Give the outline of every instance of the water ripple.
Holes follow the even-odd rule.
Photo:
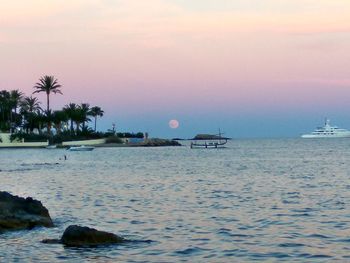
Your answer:
[[[38,228],[31,231],[22,231],[2,234],[0,241],[0,262],[201,262],[249,262],[256,261],[279,262],[324,262],[331,261],[348,262],[350,257],[348,230],[350,226],[350,216],[347,212],[350,201],[348,178],[350,169],[348,140],[234,140],[226,150],[192,150],[188,147],[143,148],[99,148],[92,152],[72,154],[60,149],[51,151],[30,149],[22,150],[0,150],[0,175],[1,189],[22,196],[31,196],[42,201],[47,206],[56,226],[50,229]],[[46,246],[40,242],[45,238],[59,238],[69,224],[80,224],[115,233],[133,241],[117,246],[89,249],[71,249],[58,245]],[[62,160],[62,155],[67,155],[67,161]]]

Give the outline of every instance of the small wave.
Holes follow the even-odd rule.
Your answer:
[[[303,208],[301,209],[293,209],[290,211],[297,213],[306,213],[318,211],[316,209],[310,208]]]
[[[347,239],[341,239],[335,240],[338,242],[346,243],[350,243],[350,238],[345,238]]]
[[[135,240],[131,239],[129,239],[128,238],[127,243],[140,244],[145,244],[156,243],[156,241],[152,240],[139,240],[133,239]]]
[[[221,228],[217,231],[220,232],[230,232],[231,230],[232,229],[225,228]]]
[[[305,237],[310,238],[316,238],[325,239],[329,239],[330,237],[325,235],[319,234],[312,234]]]
[[[145,222],[136,220],[132,220],[131,222],[130,220],[130,223],[136,225],[141,224],[145,224]]]
[[[0,172],[8,172],[6,173],[21,172],[32,171],[36,169],[32,168],[18,168],[16,169],[0,170]]]
[[[145,251],[144,254],[146,255],[153,256],[157,256],[161,255],[165,253],[164,250],[156,249],[155,250]]]
[[[306,245],[299,243],[282,243],[278,245],[279,247],[286,248],[292,248],[299,247],[303,247]]]
[[[150,244],[156,242],[152,240],[129,239],[125,236],[124,235],[125,240],[121,243],[111,244],[91,245],[82,246],[80,247],[76,247],[64,246],[65,249],[71,250],[84,251],[84,252],[91,251],[91,252],[102,251],[106,249],[111,250],[109,249],[114,248],[118,249],[119,247],[123,247],[132,249],[136,249],[142,247],[147,246]]]
[[[295,214],[291,214],[288,216],[293,217],[310,217],[313,215],[309,213],[297,213]]]
[[[229,250],[223,250],[223,258],[236,256],[245,255],[247,252],[247,250],[237,249],[233,249]]]
[[[23,168],[5,169],[0,169],[0,172],[5,172],[9,173],[16,172],[24,172],[36,170],[39,168],[37,167],[48,167],[60,165],[60,163],[56,162],[54,163],[30,163],[32,164],[24,163],[20,164],[20,167],[24,167]]]
[[[285,258],[289,258],[292,256],[290,255],[285,253],[279,252],[272,252],[270,253],[256,253],[250,254],[250,257],[256,260],[256,259],[271,258],[275,258],[280,259]]]
[[[313,259],[323,259],[327,258],[328,259],[333,257],[329,255],[319,254],[315,254],[317,255],[312,255],[308,256],[308,258]]]
[[[239,171],[243,171],[248,169],[248,167],[249,166],[241,165],[239,167],[238,166],[236,170]]]
[[[218,230],[217,234],[226,236],[236,238],[253,238],[253,236],[251,235],[236,233],[231,233],[231,230],[229,229],[222,228]]]
[[[208,238],[193,238],[189,240],[194,241],[201,241],[206,242],[211,240]]]
[[[57,162],[53,163],[50,163],[44,162],[46,163],[22,163],[21,166],[49,166],[58,165],[61,164]]]
[[[175,254],[186,255],[190,255],[199,254],[203,252],[204,251],[208,250],[209,249],[204,249],[197,247],[191,247],[193,248],[189,248],[182,250],[175,251]]]

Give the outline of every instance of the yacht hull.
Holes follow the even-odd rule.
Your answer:
[[[312,138],[310,139],[315,138],[350,138],[350,133],[346,133],[348,134],[331,134],[319,135],[305,134],[300,137],[302,138]]]

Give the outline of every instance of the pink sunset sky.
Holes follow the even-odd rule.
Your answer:
[[[325,116],[333,118],[337,125],[350,128],[350,115],[346,116],[350,101],[350,0],[136,0],[27,0],[0,1],[1,14],[0,21],[0,89],[20,89],[28,95],[33,91],[33,85],[43,75],[54,75],[63,86],[64,96],[58,95],[52,97],[52,108],[59,108],[70,102],[88,102],[102,107],[106,114],[100,122],[100,129],[108,129],[114,121],[120,130],[148,131],[157,136],[188,137],[198,132],[217,132],[218,125],[232,136],[268,136],[268,127],[277,122],[280,127],[272,136],[293,136],[322,123]],[[167,122],[171,119],[177,119],[180,123],[179,129],[170,129]],[[44,96],[38,95],[43,102]]]

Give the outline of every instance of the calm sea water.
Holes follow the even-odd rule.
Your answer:
[[[0,150],[0,189],[21,196],[31,196],[42,201],[49,210],[56,226],[50,229],[38,228],[33,231],[21,231],[0,235],[0,262],[219,262],[283,261],[304,262],[350,261],[350,140],[311,140],[291,139],[287,140],[237,140],[230,142],[227,149],[191,149],[186,147],[144,148],[98,148],[91,152],[70,152],[63,150]],[[71,224],[78,224],[116,233],[133,241],[121,245],[95,248],[75,249],[39,243],[43,239],[60,237],[66,227]],[[61,159],[65,155],[69,158],[65,161]]]

